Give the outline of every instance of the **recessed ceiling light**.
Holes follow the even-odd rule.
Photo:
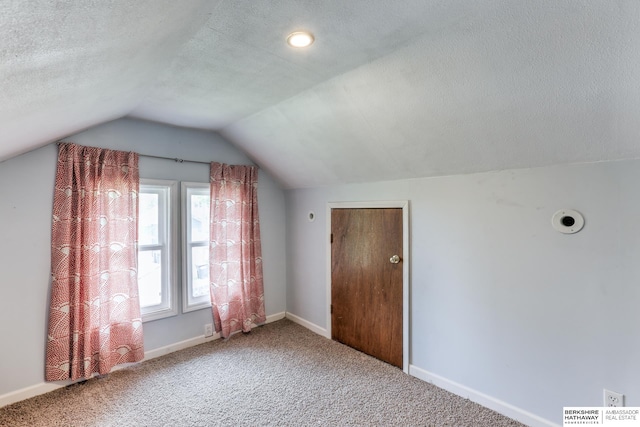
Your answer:
[[[314,41],[314,36],[310,32],[304,31],[297,31],[292,33],[287,36],[287,42],[290,46],[298,48],[307,47],[311,45]]]

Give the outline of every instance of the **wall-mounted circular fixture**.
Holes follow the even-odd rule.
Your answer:
[[[552,218],[552,224],[555,229],[560,232],[566,234],[571,234],[576,233],[582,229],[584,225],[584,219],[582,215],[578,212],[574,210],[570,209],[561,209],[554,214]]]
[[[308,216],[308,221],[310,222],[314,222],[316,217],[314,212],[313,211],[309,211]]]
[[[289,34],[286,39],[288,44],[292,47],[298,48],[302,48],[310,46],[314,41],[314,36],[310,32],[306,31],[297,31]]]

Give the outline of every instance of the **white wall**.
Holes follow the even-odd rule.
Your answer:
[[[288,227],[288,270],[287,311],[323,328],[329,327],[326,315],[326,202],[386,200],[410,200],[411,240],[410,364],[422,372],[433,374],[547,420],[562,424],[562,406],[602,406],[603,387],[626,394],[628,406],[640,406],[640,244],[640,161],[615,162],[354,185],[315,189],[291,190],[286,192]],[[583,214],[587,225],[576,235],[563,235],[551,228],[551,215],[560,208],[574,208]],[[312,223],[306,219],[310,209],[316,212],[317,220]]]
[[[48,304],[50,284],[50,254],[51,214],[57,150],[55,143],[0,163],[0,279],[0,395],[43,383]],[[144,154],[205,161],[217,161],[235,164],[252,164],[247,157],[215,133],[184,129],[130,119],[122,119],[95,127],[64,139],[83,145],[134,151]],[[266,315],[284,312],[286,307],[285,242],[285,202],[283,189],[262,169],[259,174],[259,198],[262,235]],[[145,350],[147,351],[203,335],[203,324],[213,322],[209,308],[151,322],[144,323]],[[181,181],[208,182],[208,164],[181,163],[140,157],[140,175],[144,178],[171,179]]]

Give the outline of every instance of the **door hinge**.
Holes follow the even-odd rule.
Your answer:
[[[333,243],[333,233],[331,233],[330,236],[330,243]]]
[[[330,308],[330,313],[333,314],[333,306],[331,303]]]

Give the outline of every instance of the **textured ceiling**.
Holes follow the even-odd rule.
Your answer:
[[[0,0],[0,161],[102,122],[128,116],[172,124],[218,131],[290,188],[477,172],[491,170],[640,157],[640,3],[636,1],[588,0],[573,1],[409,0],[394,2],[378,0],[303,0],[135,1],[36,1]],[[312,30],[317,42],[307,50],[293,50],[283,43],[287,33],[302,28]]]

